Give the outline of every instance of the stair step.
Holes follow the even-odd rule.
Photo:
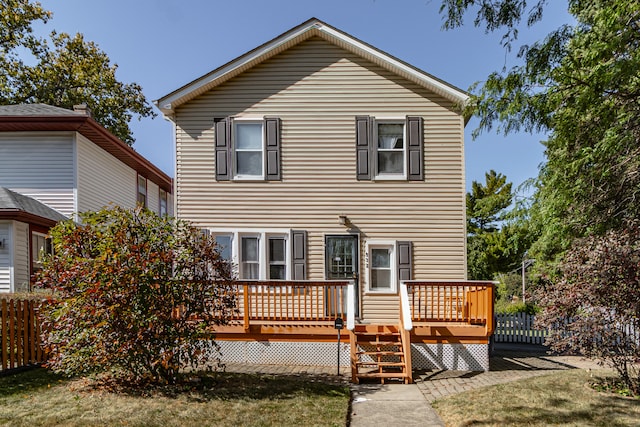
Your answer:
[[[397,372],[398,373],[381,372],[383,373],[377,372],[372,372],[368,373],[358,373],[357,376],[359,378],[406,378],[410,377],[407,373]]]
[[[404,353],[400,351],[359,351],[355,353],[357,354],[355,355],[371,355],[390,356],[404,356]]]
[[[358,366],[368,366],[387,367],[404,367],[406,363],[402,362],[374,362],[360,361],[355,363]]]
[[[360,345],[364,345],[377,346],[377,345],[382,346],[400,346],[402,342],[396,341],[357,341],[356,344]]]

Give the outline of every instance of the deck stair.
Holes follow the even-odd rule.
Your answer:
[[[412,356],[404,352],[411,347],[402,342],[408,338],[408,334],[404,336],[400,328],[395,325],[356,325],[351,335],[351,362],[352,382],[358,383],[363,379],[378,379],[383,384],[388,380],[404,382],[406,384],[410,383],[412,379],[410,365],[406,360]]]

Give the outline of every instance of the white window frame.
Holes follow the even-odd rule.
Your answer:
[[[159,188],[159,201],[158,212],[160,216],[164,216],[168,215],[168,203],[169,199],[168,196],[168,192],[164,190],[161,188]],[[163,205],[163,201],[164,203],[164,208]]]
[[[291,230],[285,229],[209,229],[214,236],[222,235],[231,237],[231,246],[232,261],[237,270],[236,270],[239,280],[278,280],[276,279],[269,279],[269,261],[268,257],[269,247],[269,239],[274,238],[282,238],[285,242],[285,280],[291,280],[293,267],[292,258]],[[242,250],[241,246],[243,237],[253,237],[258,238],[258,251],[259,273],[258,279],[244,279],[242,276]]]
[[[365,262],[365,293],[370,294],[397,294],[398,290],[397,281],[397,272],[398,268],[397,261],[397,249],[395,240],[371,240],[366,243]],[[372,275],[372,259],[371,255],[372,249],[389,249],[390,263],[390,287],[381,289],[379,288],[375,289],[371,287]]]
[[[262,119],[235,119],[233,122],[233,145],[232,160],[233,180],[265,180],[265,153],[264,120]],[[237,146],[238,126],[246,125],[248,124],[260,125],[261,131],[261,159],[260,163],[261,167],[261,173],[257,175],[242,175],[237,172],[238,166],[238,157],[236,153],[244,151],[256,151],[254,150],[250,150],[238,149]]]
[[[43,239],[44,245],[44,251],[49,254],[53,254],[53,249],[51,239],[47,234],[33,231],[32,230],[29,243],[31,262],[32,260],[32,266],[31,270],[32,274],[36,271],[42,268],[42,259],[39,247],[37,250],[37,254],[35,251],[36,249],[33,242],[35,237]],[[47,241],[49,239],[51,251],[47,251]]]
[[[375,146],[375,180],[407,180],[407,140],[406,119],[402,118],[376,118],[375,121],[376,133],[375,131],[376,139],[374,142]],[[381,125],[401,125],[403,130],[402,166],[403,169],[402,173],[379,173],[379,156],[380,148],[378,147],[379,141],[378,142],[379,126]],[[383,151],[390,152],[397,152],[397,149],[383,149]]]
[[[136,194],[136,204],[144,207],[148,207],[148,186],[147,179],[138,173],[137,178],[136,189],[137,187]],[[144,198],[144,203],[141,203],[140,198],[141,194]],[[144,180],[144,188],[141,187],[141,184]],[[140,190],[143,189],[143,191]]]

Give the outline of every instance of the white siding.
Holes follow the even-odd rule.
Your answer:
[[[96,211],[111,204],[118,205],[124,208],[132,208],[136,207],[137,183],[137,172],[96,145],[78,133],[77,140],[78,174],[78,212]]]
[[[17,192],[34,198],[66,215],[72,214],[74,210],[74,173],[73,134],[66,132],[28,133],[3,133],[0,137],[0,185]]]
[[[10,232],[11,222],[2,221],[4,222],[0,222],[0,241],[3,241],[3,245],[0,248],[0,293],[10,292],[11,288],[11,253],[10,249],[12,245]]]
[[[30,260],[31,256],[30,251],[30,241],[29,226],[25,223],[14,221],[14,258],[13,262],[14,266],[14,291],[29,291],[30,273]]]
[[[319,38],[311,38],[180,107],[176,111],[177,182],[178,216],[204,227],[283,228],[308,230],[309,279],[324,279],[324,236],[328,234],[345,234],[349,231],[339,224],[338,215],[346,215],[361,235],[360,272],[364,272],[365,240],[370,239],[413,241],[413,279],[458,280],[466,278],[465,253],[465,223],[463,153],[463,120],[447,100]],[[355,118],[358,114],[382,118],[402,118],[408,115],[423,116],[425,139],[425,181],[356,181]],[[215,182],[213,118],[230,115],[240,118],[275,116],[282,118],[282,182]],[[397,321],[398,295],[362,295],[362,317],[370,321]],[[365,274],[361,274],[361,292]]]
[[[148,209],[156,213],[160,212],[159,211],[159,189],[158,185],[147,179],[147,205]]]

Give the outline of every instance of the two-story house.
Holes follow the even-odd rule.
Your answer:
[[[244,319],[245,343],[222,327],[215,336],[235,340],[222,345],[230,358],[267,363],[289,362],[298,353],[304,362],[335,364],[333,322],[326,334],[317,329],[296,329],[289,325],[314,319],[321,322],[351,314],[351,366],[389,359],[382,349],[372,356],[358,341],[358,330],[370,348],[381,341],[386,333],[397,336],[402,304],[413,313],[403,321],[410,328],[414,365],[478,369],[488,369],[487,347],[493,315],[485,313],[482,322],[468,319],[478,314],[466,297],[481,295],[488,302],[492,284],[466,283],[464,137],[465,121],[459,109],[469,98],[464,91],[314,18],[155,101],[165,116],[175,124],[177,217],[192,221],[215,236],[225,256],[236,264],[239,279],[247,285],[239,293]],[[354,296],[332,287],[332,280],[350,283]],[[423,321],[422,335],[418,334],[417,322]],[[383,378],[382,364],[374,364]]]
[[[38,266],[42,251],[51,250],[46,238],[49,228],[62,219],[73,218],[80,212],[99,210],[112,204],[128,208],[141,204],[160,214],[173,215],[172,180],[166,174],[91,118],[90,113],[84,106],[78,106],[74,111],[42,104],[0,106],[0,292],[11,292],[29,290],[30,276]]]

